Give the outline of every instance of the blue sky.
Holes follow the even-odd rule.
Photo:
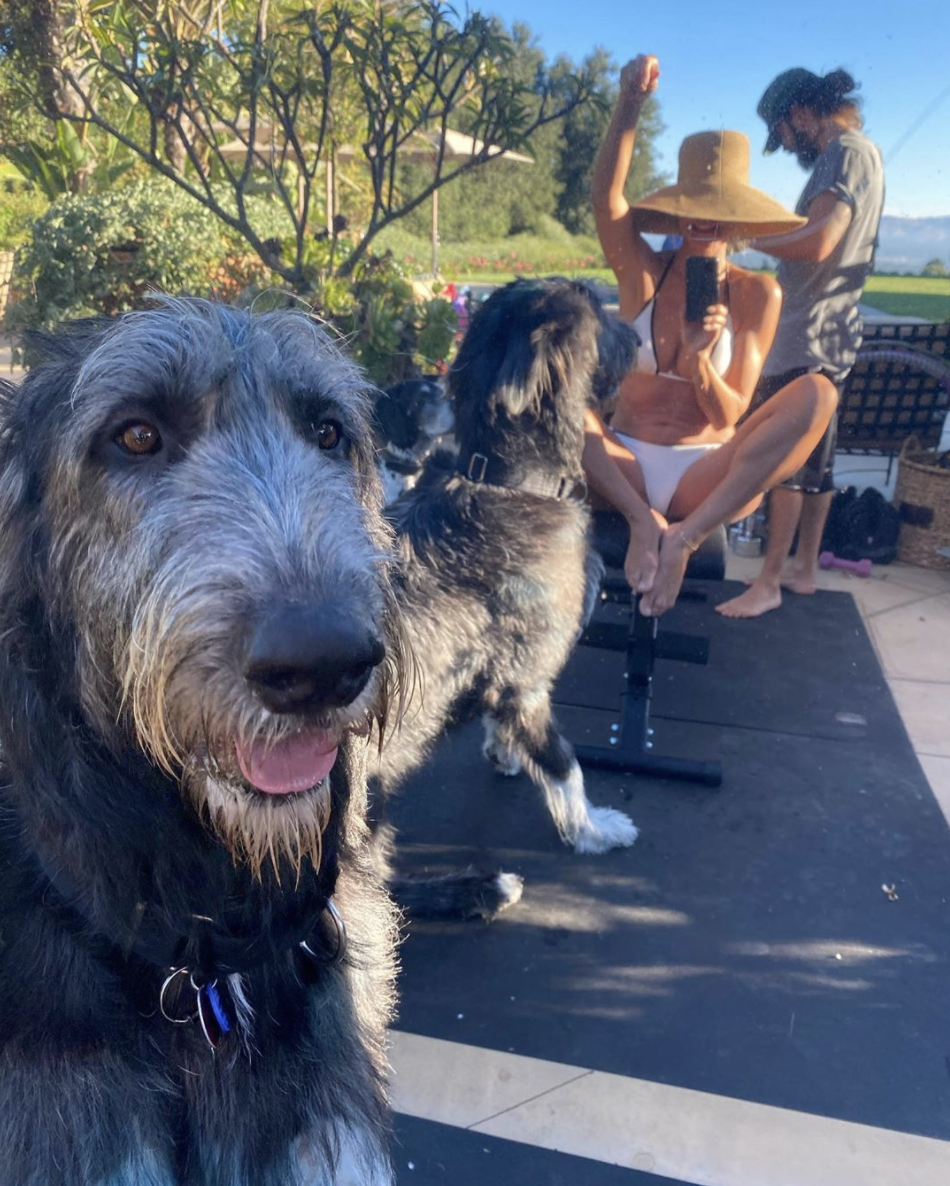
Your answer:
[[[719,126],[744,131],[752,140],[752,183],[793,206],[806,175],[789,155],[762,156],[765,131],[754,110],[761,93],[774,76],[790,66],[803,66],[821,74],[842,65],[861,85],[866,132],[884,152],[887,181],[886,213],[916,217],[950,216],[950,4],[945,0],[890,2],[879,0],[785,0],[717,0],[713,3],[676,0],[630,3],[613,0],[507,0],[503,12],[497,0],[471,0],[471,7],[497,12],[508,25],[520,20],[530,28],[550,61],[562,53],[579,62],[598,45],[608,50],[618,66],[641,51],[658,55],[662,73],[658,94],[666,129],[659,143],[663,167],[675,176],[677,149],[685,134]]]

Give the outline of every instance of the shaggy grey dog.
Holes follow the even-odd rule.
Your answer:
[[[628,327],[607,317],[588,286],[557,278],[516,282],[494,292],[477,313],[450,372],[459,454],[456,472],[424,482],[389,509],[397,529],[401,572],[396,594],[418,662],[422,693],[382,754],[378,772],[384,796],[424,761],[432,744],[448,724],[479,713],[485,718],[485,754],[506,775],[524,767],[543,793],[549,813],[563,840],[578,852],[598,853],[634,843],[638,831],[622,812],[588,803],[581,768],[551,714],[551,691],[575,641],[591,586],[588,538],[589,517],[581,463],[586,408],[609,397],[635,358],[636,334]],[[520,894],[520,882],[510,874],[490,883],[476,874],[435,882],[395,883],[397,898],[417,913],[492,914]]]
[[[389,579],[392,539],[382,520],[365,382],[302,313],[251,316],[197,301],[170,302],[40,344],[45,359],[16,391],[6,387],[0,413],[0,1164],[5,1186],[390,1186],[384,1040],[393,1000],[395,920],[367,849],[365,765],[368,734],[381,731],[400,686],[404,651]]]

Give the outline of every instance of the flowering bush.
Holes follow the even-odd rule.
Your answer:
[[[138,306],[154,291],[208,293],[212,270],[226,255],[216,219],[174,188],[162,183],[140,181],[106,193],[66,196],[54,202],[34,224],[30,240],[18,252],[15,285],[22,295],[7,311],[6,321],[10,328],[49,328],[63,319],[95,315],[111,315]]]

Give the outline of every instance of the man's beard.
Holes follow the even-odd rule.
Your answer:
[[[793,140],[792,151],[801,167],[806,171],[810,172],[821,153],[812,140],[802,132],[792,128],[791,132]]]

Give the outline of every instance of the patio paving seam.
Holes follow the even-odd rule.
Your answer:
[[[481,1125],[487,1124],[501,1117],[522,1107],[533,1103],[561,1090],[570,1085],[592,1076],[596,1073],[593,1069],[583,1069],[580,1073],[562,1082],[489,1115],[473,1122],[465,1127],[470,1131],[474,1131]]]
[[[905,610],[929,601],[942,600],[948,597],[948,593],[928,593],[910,600],[880,609],[868,611],[863,610],[859,602],[859,608],[865,620],[882,616],[900,610]]]
[[[896,676],[887,676],[888,683],[907,683],[924,685],[938,687],[945,687],[950,686],[950,680],[938,680],[908,676]]]

